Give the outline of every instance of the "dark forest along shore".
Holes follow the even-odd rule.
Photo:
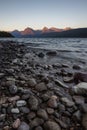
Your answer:
[[[81,59],[69,57],[67,51],[61,51],[53,49],[32,48],[27,44],[20,44],[16,42],[10,41],[6,42],[6,41],[2,42],[1,40],[0,45],[0,130],[56,130],[87,130],[87,60]]]

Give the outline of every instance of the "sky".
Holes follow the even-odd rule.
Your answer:
[[[27,27],[30,27],[34,29],[41,29],[45,26],[49,28],[51,27],[64,28],[66,27],[77,28],[87,27],[87,0],[0,0],[0,30],[7,31],[11,31],[15,29],[22,30],[23,30]]]

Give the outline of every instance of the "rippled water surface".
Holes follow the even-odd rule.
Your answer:
[[[87,60],[87,38],[2,38],[4,39],[0,39],[0,41],[12,41],[22,43],[28,44],[27,45],[32,48],[37,48],[53,50],[58,50],[60,52],[64,52],[62,53],[66,52],[67,57],[72,57],[76,58],[75,57],[79,59],[82,59]]]

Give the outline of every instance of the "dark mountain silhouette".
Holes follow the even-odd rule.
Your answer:
[[[9,33],[4,31],[0,31],[0,37],[13,37],[13,35]]]
[[[22,37],[26,38],[31,37],[87,37],[87,28],[82,28],[72,29],[69,27],[63,29],[59,29],[54,27],[49,28],[45,27],[41,30],[35,30],[31,28],[27,28],[23,31],[21,31],[15,30],[10,33],[15,37]]]

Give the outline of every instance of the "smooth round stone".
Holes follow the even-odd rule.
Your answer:
[[[28,103],[24,100],[20,100],[16,102],[17,107],[21,107],[26,105]]]
[[[28,85],[31,87],[33,87],[37,84],[35,79],[33,78],[29,79],[28,80]]]
[[[12,126],[15,130],[16,129],[20,126],[21,121],[20,123],[20,119],[16,119],[13,123]]]
[[[57,101],[57,97],[56,96],[52,96],[48,101],[47,103],[49,107],[53,108],[57,108],[58,104]]]
[[[31,96],[29,99],[28,103],[30,107],[31,110],[38,110],[38,107],[39,103],[36,97],[35,96]]]
[[[11,111],[11,113],[15,114],[19,114],[20,112],[18,108],[12,108]]]
[[[43,124],[44,122],[44,120],[40,118],[34,118],[30,123],[30,127],[33,128]]]
[[[44,129],[40,126],[39,126],[34,129],[36,130],[42,130]]]
[[[28,114],[30,112],[29,108],[25,107],[20,107],[20,111],[25,114]]]
[[[34,112],[30,112],[27,117],[28,119],[29,120],[30,120],[36,117],[36,113]]]
[[[64,78],[63,76],[63,81],[66,83],[72,83],[74,79],[73,77],[69,77],[65,76]]]
[[[61,130],[60,126],[55,122],[51,121],[48,121],[44,123],[44,129],[47,130]]]
[[[47,120],[48,118],[47,112],[43,109],[39,109],[37,112],[37,115],[42,118],[42,119]]]
[[[42,83],[37,84],[35,87],[37,91],[41,92],[47,90],[47,88],[44,82],[40,82]]]
[[[7,114],[0,114],[0,121],[5,121],[6,115]]]
[[[18,130],[30,130],[30,128],[28,124],[24,122],[21,122],[20,126],[19,126]]]
[[[75,103],[67,98],[68,97],[62,97],[61,100],[67,107],[71,107],[75,105]]]
[[[49,114],[53,114],[54,113],[54,109],[50,108],[47,108],[47,113]]]
[[[9,90],[11,94],[16,94],[18,90],[17,86],[15,85],[11,85],[10,87],[9,85]]]

